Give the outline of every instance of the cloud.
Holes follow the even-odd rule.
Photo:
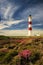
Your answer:
[[[0,25],[0,29],[2,29],[6,27],[8,27],[8,26],[1,24]]]
[[[19,23],[23,21],[24,20],[18,20],[12,21],[14,20],[11,20],[7,21],[1,21],[0,24],[0,29],[8,28],[12,25],[14,24],[14,25]]]
[[[0,35],[12,36],[26,36],[27,34],[27,30],[1,30]],[[9,32],[9,33],[8,34],[8,32]]]
[[[15,6],[13,7],[12,5],[8,5],[8,6],[5,11],[4,16],[5,19],[10,20],[11,20],[13,15],[19,7],[20,6]]]
[[[6,0],[2,1],[1,2],[1,11],[0,9],[1,14],[1,18],[4,20],[9,20],[14,19],[13,16],[14,13],[18,10],[20,6],[17,6],[14,2],[14,5],[10,2]]]
[[[39,23],[40,24],[34,24],[31,26],[39,26],[43,25],[43,24]]]
[[[1,35],[12,36],[27,36],[28,34],[28,30],[4,30],[0,30],[1,31],[0,34]],[[43,34],[43,31],[41,30],[35,29],[37,30],[33,30],[32,33],[33,34]]]
[[[3,15],[5,19],[7,19],[9,14],[9,12],[11,9],[11,5],[8,5],[6,9],[5,8],[5,12],[4,15]]]
[[[8,0],[0,0],[0,3],[2,3]]]
[[[22,18],[27,19],[30,14],[32,15],[32,19],[38,21],[36,22],[43,20],[43,13],[42,15],[43,11],[43,6],[42,8],[43,4],[39,4],[33,7],[31,7],[25,8],[22,12],[21,14],[21,12],[19,13],[21,17]]]
[[[28,22],[28,17],[31,14],[32,15],[32,22],[34,23],[32,24],[33,28],[38,27],[38,28],[43,28],[42,25],[43,25],[43,14],[42,13],[43,13],[43,7],[42,6],[43,6],[43,4],[42,3],[39,3],[40,1],[37,1],[37,0],[34,1],[34,0],[32,1],[31,0],[25,0],[25,3],[24,0],[12,0],[10,1],[10,0],[1,0],[1,2],[2,4],[1,4],[1,16],[4,21],[1,21],[1,24],[0,24],[0,29],[27,29],[28,25],[27,25],[27,22]],[[24,21],[21,21],[19,22],[18,23],[16,22],[17,20],[15,21],[15,19],[19,19],[21,20],[24,19]],[[35,3],[35,4],[34,4]],[[25,21],[25,22],[24,22]]]

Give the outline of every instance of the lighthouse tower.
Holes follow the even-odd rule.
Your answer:
[[[28,36],[32,36],[32,17],[33,16],[29,15],[28,20]]]

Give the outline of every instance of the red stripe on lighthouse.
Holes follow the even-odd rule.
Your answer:
[[[32,27],[29,27],[28,30],[32,30]]]
[[[32,22],[29,22],[29,24],[32,24]]]
[[[32,24],[31,20],[29,23],[28,21],[28,24]]]

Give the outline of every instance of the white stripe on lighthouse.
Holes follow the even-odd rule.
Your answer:
[[[30,22],[31,20],[32,22],[32,18],[29,17],[28,21]]]
[[[31,25],[31,23],[29,26],[28,24],[28,28],[33,26]]]

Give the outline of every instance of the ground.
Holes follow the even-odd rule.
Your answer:
[[[25,36],[23,37],[23,36],[18,36],[19,37],[15,36],[15,37],[9,37],[9,36],[0,36],[0,65],[22,65],[20,63],[21,62],[21,59],[22,57],[19,57],[18,54],[24,50],[30,50],[31,51],[30,61],[27,62],[27,61],[23,60],[23,63],[25,63],[25,65],[43,65],[43,36],[32,36],[32,37],[27,37]],[[31,61],[31,62],[30,62]],[[23,65],[23,64],[22,64]]]

